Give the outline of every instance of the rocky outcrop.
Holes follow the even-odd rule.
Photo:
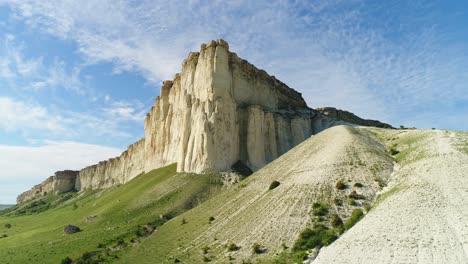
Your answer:
[[[187,171],[199,173],[226,170],[239,160],[254,170],[259,169],[307,138],[317,131],[313,124],[327,118],[308,108],[300,93],[290,88],[280,81],[230,52],[228,44],[222,40],[202,45],[200,52],[192,52],[184,62],[181,73],[175,76],[174,80],[164,82],[159,96],[145,120],[146,158],[145,170],[149,170],[172,163],[178,163],[178,171]],[[337,123],[335,119],[327,121],[327,125]]]
[[[54,176],[51,176],[41,183],[35,186],[30,190],[23,193],[17,197],[17,203],[22,203],[37,197],[44,196],[48,194],[59,194],[76,190],[75,189],[75,184],[79,171],[66,170],[56,172]]]
[[[373,120],[363,119],[357,116],[350,112],[338,109],[331,107],[326,107],[322,108],[316,108],[315,110],[327,116],[329,116],[350,123],[363,126],[368,126],[386,128],[395,128],[390,125],[376,120]]]
[[[229,46],[225,41],[220,40],[201,45],[200,52],[192,52],[183,63],[181,72],[175,75],[173,80],[163,82],[160,93],[144,121],[145,129],[145,137],[132,145],[120,156],[83,169],[67,181],[52,177],[18,197],[18,204],[48,192],[58,193],[73,190],[79,191],[93,189],[106,188],[127,182],[143,172],[175,163],[179,172],[193,172],[197,173],[227,171],[235,164],[239,162],[254,171],[264,166],[314,134],[332,126],[347,123],[336,118],[322,114],[308,107],[300,93],[229,51]]]

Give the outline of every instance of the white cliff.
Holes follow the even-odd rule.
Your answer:
[[[192,52],[183,63],[181,73],[175,75],[174,80],[163,82],[160,94],[145,119],[145,137],[131,146],[120,156],[83,169],[76,175],[73,190],[79,191],[90,189],[106,188],[127,182],[139,174],[156,168],[175,163],[179,172],[193,172],[197,173],[214,172],[229,170],[233,164],[240,161],[255,171],[264,166],[314,134],[334,125],[345,123],[318,113],[307,106],[301,94],[229,51],[229,46],[224,40],[202,44],[200,52]],[[35,192],[30,191],[18,197],[18,204],[36,197]]]

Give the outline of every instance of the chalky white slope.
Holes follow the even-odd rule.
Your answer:
[[[443,131],[420,131],[416,130],[394,131],[378,129],[375,130],[389,146],[393,145],[401,151],[396,157],[399,162],[399,169],[395,171],[388,186],[372,210],[355,226],[330,246],[322,249],[314,264],[331,263],[413,263],[429,264],[434,263],[468,263],[468,134]]]

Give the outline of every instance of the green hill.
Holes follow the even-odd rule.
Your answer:
[[[175,173],[176,168],[175,164],[139,176],[127,184],[104,190],[45,197],[39,201],[29,203],[20,207],[13,207],[1,212],[0,221],[0,237],[4,234],[8,236],[0,239],[0,258],[2,263],[58,263],[67,257],[74,259],[86,259],[93,255],[93,260],[110,261],[119,258],[122,251],[136,243],[140,243],[151,230],[151,226],[155,228],[179,214],[192,208],[220,191],[222,185],[218,174],[200,175]],[[69,224],[78,226],[83,231],[70,235],[64,235],[64,226]],[[10,224],[12,228],[6,228],[5,224]],[[80,263],[94,263],[88,260]]]
[[[468,134],[436,130],[396,130],[339,126],[326,130],[310,138],[242,181],[230,187],[223,186],[222,174],[197,174],[177,173],[175,164],[140,175],[126,184],[103,190],[46,196],[39,200],[0,211],[0,263],[59,263],[67,258],[77,263],[300,263],[307,257],[313,258],[318,254],[316,263],[371,263],[382,255],[388,264],[394,259],[399,263],[408,256],[417,256],[419,238],[430,239],[445,239],[444,245],[449,245],[453,236],[438,236],[438,232],[426,232],[426,228],[445,228],[447,233],[466,234],[466,212],[457,209],[466,206],[466,183]],[[463,259],[463,237],[459,236],[456,246],[451,248],[424,246],[445,263],[455,263],[452,259]],[[76,225],[83,231],[70,235],[64,235],[64,225]],[[392,252],[407,252],[398,259]],[[399,242],[389,244],[388,236]],[[427,220],[427,225],[411,225]],[[444,254],[454,249],[455,255]],[[410,213],[418,210],[423,212],[416,215]],[[453,218],[440,217],[445,215],[457,217]],[[374,258],[366,258],[374,253]]]

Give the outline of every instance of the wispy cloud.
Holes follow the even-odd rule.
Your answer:
[[[445,108],[468,101],[467,87],[468,79],[466,54],[468,48],[447,37],[449,33],[440,28],[440,20],[447,16],[431,3],[423,1],[388,1],[380,2],[360,0],[344,1],[317,0],[313,1],[214,1],[206,2],[193,0],[187,2],[169,1],[86,1],[86,3],[71,1],[8,1],[16,16],[30,26],[63,39],[70,39],[76,42],[79,50],[91,63],[114,62],[115,71],[135,71],[142,74],[151,82],[172,78],[173,74],[180,70],[180,64],[190,50],[197,50],[200,43],[221,37],[229,41],[233,50],[300,91],[311,106],[333,105],[351,110],[364,117],[382,119],[394,122],[405,122],[412,113],[433,113],[438,108]],[[433,119],[418,120],[414,125],[431,126]]]
[[[65,131],[65,127],[63,125],[63,118],[50,114],[46,108],[37,104],[14,100],[14,99],[6,97],[0,97],[0,130],[4,129],[8,131],[14,131],[21,130],[25,131],[31,129],[53,131],[60,133]]]
[[[123,101],[111,102],[106,106],[97,109],[95,113],[88,113],[62,110],[56,111],[50,109],[33,101],[24,101],[15,99],[8,97],[0,97],[0,131],[4,130],[8,132],[20,132],[27,136],[31,135],[30,130],[37,132],[46,131],[49,138],[76,139],[86,140],[87,139],[109,136],[115,139],[120,138],[133,138],[132,134],[123,129],[128,122],[142,124],[146,111],[146,107],[140,102],[127,102]]]
[[[141,102],[137,101],[132,102],[122,101],[116,101],[111,103],[109,107],[103,109],[110,119],[115,119],[123,121],[131,121],[142,122],[145,116],[148,111],[145,106]],[[110,99],[106,100],[109,101]]]
[[[84,94],[84,89],[80,74],[80,67],[75,67],[70,70],[66,70],[66,65],[64,61],[54,57],[52,64],[45,64],[42,56],[36,57],[27,57],[23,54],[24,44],[16,40],[15,36],[10,34],[6,34],[0,43],[0,79],[4,82],[11,88],[16,89],[36,91],[46,89],[64,89],[79,94]]]

